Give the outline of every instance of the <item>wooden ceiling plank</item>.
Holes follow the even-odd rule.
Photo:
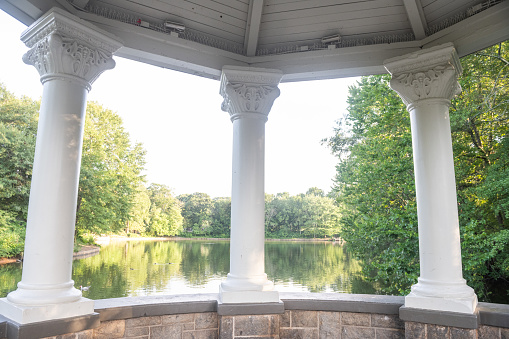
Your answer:
[[[348,30],[357,29],[361,27],[373,27],[373,25],[379,26],[384,24],[399,23],[400,29],[411,29],[407,21],[399,15],[388,15],[384,16],[376,17],[376,21],[372,18],[358,19],[360,18],[353,18],[335,21],[311,22],[299,26],[287,27],[283,27],[268,29],[264,29],[260,31],[260,37],[275,36],[291,35],[309,32],[322,32],[335,30],[328,35],[335,34],[339,34],[344,37],[347,31]],[[319,38],[328,34],[318,34]]]
[[[251,0],[246,29],[245,41],[244,44],[245,48],[245,52],[247,56],[255,56],[258,43],[262,13],[263,9],[263,0]]]
[[[150,12],[153,17],[159,17],[163,19],[165,13],[188,20],[205,23],[211,26],[221,27],[223,24],[225,30],[234,30],[237,28],[245,29],[245,19],[240,19],[205,7],[200,5],[195,5],[189,2],[182,0],[171,0],[171,3],[155,0],[148,1],[140,0],[128,0],[121,2],[127,10],[142,14]],[[99,6],[108,3],[115,5],[120,1],[110,0],[95,1]]]
[[[455,7],[450,3],[446,3],[441,7],[433,11],[429,11],[424,7],[424,12],[428,21],[428,26],[432,26],[436,24],[439,24],[448,18],[462,12],[465,12],[469,8],[473,6],[478,2],[471,1],[471,2],[466,3],[460,7]]]
[[[301,18],[299,20],[289,19],[267,22],[263,23],[261,30],[267,30],[283,28],[294,27],[317,24],[324,23],[336,22],[337,26],[342,25],[344,21],[359,20],[365,20],[367,19],[372,20],[381,17],[392,15],[405,15],[406,13],[403,5],[398,7],[391,7],[376,9],[372,9],[349,12],[343,12],[330,14],[319,17],[314,16]]]
[[[143,18],[152,19],[157,22],[159,20],[163,21],[168,20],[175,21],[181,23],[185,26],[208,34],[209,35],[215,35],[222,38],[223,34],[225,38],[230,39],[238,43],[243,43],[245,26],[238,27],[222,21],[213,20],[206,16],[199,14],[190,15],[183,10],[172,6],[167,6],[158,10],[140,3],[131,2],[129,8],[123,8],[109,3],[109,7],[125,11],[131,13],[137,13]],[[115,3],[111,0],[105,0],[100,3],[106,3],[110,2]],[[187,17],[183,16],[187,14],[189,15]]]
[[[318,1],[314,0],[306,0],[302,1],[280,4],[282,3],[278,3],[273,5],[265,5],[264,12],[268,14],[280,13],[296,11],[304,10],[305,11],[313,10],[322,8],[326,8],[332,6],[345,6],[349,4],[356,3],[360,4],[361,6],[368,7],[373,6],[373,4],[387,3],[387,1],[377,0],[347,1],[342,2],[335,0],[322,0]],[[394,5],[400,5],[402,0],[395,0],[390,2]]]
[[[195,31],[203,33],[209,36],[237,43],[243,43],[244,37],[244,28],[239,28],[222,22],[222,23],[213,22],[206,17],[199,15],[194,15],[192,19],[185,19],[182,17],[173,13],[182,13],[181,9],[174,12],[167,12],[163,9],[159,11],[153,8],[138,4],[131,3],[132,6],[128,8],[124,8],[110,4],[108,4],[110,8],[121,10],[124,10],[130,13],[138,13],[142,18],[155,21],[164,20],[169,20],[178,22],[189,28],[191,28]],[[102,3],[106,3],[113,0],[103,0]],[[138,6],[135,9],[134,5]]]
[[[230,7],[237,10],[242,12],[247,13],[249,8],[249,3],[241,2],[243,1],[233,0],[211,0],[217,2],[225,6]]]
[[[397,7],[401,7],[401,0],[380,0],[375,2],[371,1],[359,3],[352,3],[341,5],[336,5],[324,7],[318,7],[306,10],[290,11],[278,13],[268,13],[264,8],[264,13],[262,17],[262,23],[266,22],[283,20],[286,19],[299,19],[305,17],[309,17],[325,15],[335,13],[343,13],[373,9],[380,8]]]
[[[405,8],[407,13],[408,19],[412,28],[415,38],[419,40],[426,37],[426,33],[427,25],[422,6],[419,0],[403,0]]]
[[[189,4],[194,4],[194,7],[199,6],[204,8],[209,9],[214,12],[221,13],[225,14],[238,19],[245,21],[247,17],[247,8],[242,11],[235,8],[216,1],[199,1],[193,0],[195,1],[189,1]]]

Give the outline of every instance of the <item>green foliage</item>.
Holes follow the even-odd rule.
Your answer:
[[[167,186],[158,184],[151,184],[148,188],[148,193],[150,200],[150,222],[148,225],[148,233],[158,236],[172,236],[176,235],[182,231],[183,222],[183,218],[181,214],[181,209],[180,202],[172,195],[171,191]]]
[[[364,262],[363,271],[365,276],[373,281],[379,282],[385,293],[396,294],[405,294],[419,274],[417,224],[410,127],[409,118],[401,99],[388,86],[389,76],[372,76],[362,78],[358,85],[350,88],[348,114],[343,121],[338,122],[334,136],[325,141],[341,161],[338,165],[334,191],[338,202],[342,208],[342,227],[340,234],[351,251]]]
[[[212,231],[212,213],[214,206],[213,202],[209,195],[205,193],[195,193],[191,194],[184,194],[177,197],[183,203],[182,211],[182,215],[184,218],[184,231],[196,236],[202,236],[209,235]]]
[[[26,220],[27,215],[30,186],[35,147],[38,118],[39,102],[31,100],[25,97],[18,99],[12,93],[8,92],[4,86],[0,83],[0,210],[8,212],[17,220],[22,221]]]
[[[223,198],[217,198],[213,199],[212,222],[211,221],[212,230],[211,234],[217,237],[229,237],[230,233],[231,223],[231,198],[227,197]]]
[[[123,127],[121,118],[113,112],[93,102],[89,102],[87,106],[87,116],[85,126],[77,210],[77,219],[76,228],[77,232],[88,231],[97,233],[116,232],[124,229],[131,217],[131,213],[139,185],[144,180],[140,173],[144,169],[145,159],[144,161],[145,152],[140,144],[132,145],[128,134]]]
[[[348,113],[338,124],[332,137],[325,141],[339,160],[333,194],[342,208],[342,223],[341,236],[347,243],[348,248],[363,260],[363,272],[365,276],[380,283],[384,293],[406,294],[417,278],[419,269],[417,223],[409,117],[401,100],[388,86],[389,76],[371,76],[362,78],[358,84],[350,89]],[[460,228],[462,240],[464,275],[481,300],[507,299],[509,272],[509,145],[508,137],[509,121],[509,43],[505,42],[461,59],[464,71],[460,81],[463,91],[452,103],[450,113],[459,207]]]
[[[451,110],[451,121],[459,202],[460,220],[463,243],[462,243],[464,275],[468,282],[476,291],[481,300],[498,301],[506,302],[509,294],[509,209],[509,51],[509,41],[500,44],[461,59],[464,73],[460,80],[462,92],[453,102]]]
[[[287,192],[277,194],[276,196],[266,195],[265,214],[265,229],[267,237],[282,238],[295,238],[297,237],[314,238],[335,237],[339,232],[339,221],[340,215],[338,207],[335,204],[333,199],[324,196],[323,191],[312,187],[305,195],[290,196]]]
[[[150,225],[151,217],[150,211],[151,205],[151,200],[149,194],[149,192],[145,186],[141,184],[139,184],[134,197],[133,202],[133,206],[130,213],[130,217],[127,225],[126,234],[133,233],[143,234],[147,231]]]
[[[0,257],[14,257],[18,255],[22,252],[24,248],[24,244],[25,228],[24,224],[17,222],[12,215],[12,213],[8,213],[0,210]]]

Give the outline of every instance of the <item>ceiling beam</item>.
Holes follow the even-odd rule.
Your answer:
[[[258,43],[258,39],[260,27],[263,8],[263,0],[251,0],[249,7],[248,18],[246,26],[246,32],[244,44],[246,56],[255,56]]]
[[[426,36],[425,32],[427,28],[427,24],[425,18],[422,6],[420,0],[403,0],[407,15],[413,31],[416,40],[424,39]]]

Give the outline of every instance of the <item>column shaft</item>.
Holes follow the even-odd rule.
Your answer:
[[[253,118],[248,117],[241,119],[233,120],[233,141],[232,194],[231,219],[230,274],[236,277],[255,277],[266,278],[264,270],[264,228],[258,225],[264,225],[264,174],[265,118]]]
[[[456,281],[464,282],[462,278],[461,253],[459,238],[459,226],[451,136],[449,119],[448,104],[445,100],[437,100],[430,99],[425,103],[409,108],[410,113],[414,156],[414,164],[419,225],[420,257],[420,263],[421,279],[427,279],[433,281],[440,281],[444,283]]]
[[[83,85],[66,79],[55,79],[44,83],[40,113],[29,205],[22,280],[18,286],[24,293],[11,293],[8,297],[9,301],[21,304],[48,304],[56,301],[67,302],[80,300],[81,292],[75,289],[71,279],[74,230],[76,215],[76,206],[83,135],[87,91]],[[45,292],[39,293],[42,288]]]

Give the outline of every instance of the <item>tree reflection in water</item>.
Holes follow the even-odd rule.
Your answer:
[[[90,290],[82,292],[85,297],[92,299],[164,294],[203,293],[218,292],[220,283],[226,276],[229,271],[229,241],[215,241],[181,240],[177,241],[142,241],[114,242],[101,248],[100,254],[89,258],[73,261],[73,277],[76,286],[91,286]],[[274,281],[278,291],[340,292],[347,293],[377,293],[372,285],[365,282],[359,277],[361,268],[360,263],[349,255],[340,244],[328,242],[266,242],[266,271],[269,278]],[[21,278],[21,264],[9,264],[0,266],[0,297],[5,297],[7,293],[15,289],[17,283]]]

